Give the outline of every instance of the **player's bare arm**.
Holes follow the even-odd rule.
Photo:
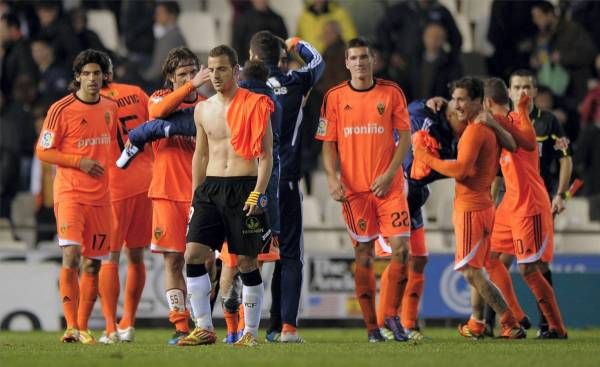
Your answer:
[[[202,123],[202,115],[204,104],[202,101],[201,103],[197,104],[194,111],[194,119],[197,133],[196,136],[196,143],[192,161],[192,193],[201,184],[203,183],[206,177],[206,172],[209,160],[208,139]]]
[[[382,197],[387,194],[396,175],[411,145],[411,139],[410,130],[399,131],[399,141],[389,166],[384,173],[376,178],[371,186],[372,192],[378,197]]]
[[[271,174],[273,163],[273,136],[270,118],[267,122],[267,128],[262,140],[263,149],[258,159],[258,168],[257,181],[253,192],[258,192],[262,194],[266,192],[267,187]],[[244,207],[244,211],[247,211],[247,216],[257,214],[260,209],[257,205],[252,205],[247,202]]]
[[[324,141],[322,150],[324,167],[327,176],[329,192],[332,198],[336,201],[342,202],[346,200],[345,195],[345,191],[337,174],[336,167],[338,158],[337,147],[337,143],[332,141]]]
[[[572,160],[571,156],[566,156],[559,159],[559,181],[557,191],[557,195],[553,198],[552,203],[552,211],[553,215],[562,213],[565,209],[565,202],[560,194],[566,192],[568,189],[568,185],[572,174],[573,166]]]

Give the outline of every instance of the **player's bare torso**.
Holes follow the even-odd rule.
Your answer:
[[[200,123],[206,135],[207,142],[196,142],[198,143],[208,143],[208,162],[206,176],[219,176],[223,177],[244,176],[257,176],[257,160],[247,160],[236,154],[233,147],[230,142],[231,136],[231,131],[227,123],[227,112],[231,101],[223,101],[219,95],[214,96],[198,104],[196,108],[195,115],[196,123]]]

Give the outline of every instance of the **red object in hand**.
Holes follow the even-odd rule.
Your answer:
[[[439,152],[440,146],[436,139],[431,136],[424,130],[419,130],[410,137],[412,141],[413,149],[425,149],[429,153],[438,158],[439,158]],[[410,175],[411,178],[417,180],[421,179],[429,175],[432,169],[422,161],[415,158],[412,165]]]

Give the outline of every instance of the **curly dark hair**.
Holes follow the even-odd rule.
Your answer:
[[[79,76],[82,70],[85,65],[94,63],[99,65],[104,76],[103,81],[103,87],[105,87],[107,83],[107,77],[109,70],[110,61],[109,56],[105,52],[93,49],[88,49],[79,53],[74,60],[72,70],[75,77]],[[80,86],[80,82],[79,82],[74,78],[71,84],[71,89],[77,90]]]

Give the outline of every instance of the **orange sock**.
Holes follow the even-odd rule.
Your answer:
[[[146,269],[144,263],[138,264],[129,264],[128,266],[124,297],[123,315],[119,324],[119,329],[125,329],[131,326],[134,326],[136,312],[140,301],[145,284],[146,276]]]
[[[377,324],[375,308],[375,302],[376,284],[374,271],[372,267],[366,267],[356,264],[355,277],[356,295],[363,315],[364,321],[368,330],[378,329]]]
[[[384,326],[384,304],[386,304],[388,295],[387,294],[387,289],[389,281],[389,276],[388,278],[389,270],[389,264],[382,273],[380,281],[379,302],[377,308],[377,324],[380,328]]]
[[[383,306],[384,310],[384,317],[392,317],[397,316],[397,311],[402,301],[403,295],[406,285],[407,278],[406,273],[406,265],[397,261],[391,260],[388,266],[389,269],[388,276],[389,281],[387,285],[387,296],[386,302]]]
[[[244,330],[245,328],[245,309],[243,304],[241,304],[238,311],[239,316],[238,317],[238,324],[237,331],[239,332]]]
[[[499,289],[507,304],[517,320],[521,320],[526,316],[518,301],[516,296],[509,272],[501,261],[497,259],[490,259],[487,263],[486,268],[491,280]]]
[[[401,306],[401,322],[404,327],[409,329],[413,329],[417,327],[419,305],[424,286],[424,274],[422,273],[415,272],[409,269],[408,274],[408,279]]]
[[[77,313],[78,317],[77,323],[81,331],[82,330],[88,330],[88,321],[98,294],[98,285],[99,279],[98,274],[93,274],[85,272],[81,273],[80,283],[79,304]]]
[[[116,331],[116,312],[120,288],[118,269],[118,264],[112,263],[103,263],[101,267],[99,275],[99,292],[101,301],[102,309],[106,324],[106,332],[109,334]]]
[[[283,322],[282,331],[282,332],[289,333],[296,333],[297,329],[296,327],[290,324],[284,323]]]
[[[63,310],[67,325],[67,328],[78,328],[77,319],[77,311],[79,300],[79,281],[76,269],[62,268],[61,267],[59,284],[61,297],[63,305]]]
[[[534,295],[539,306],[547,320],[550,328],[555,330],[561,335],[567,332],[565,329],[557,302],[554,291],[547,281],[539,271],[536,271],[525,276],[524,279]]]
[[[519,327],[519,324],[514,315],[509,308],[500,316],[500,323],[503,329],[504,328],[512,328]]]
[[[175,329],[182,332],[189,333],[189,319],[190,315],[187,309],[183,311],[177,311],[173,310],[169,312],[169,321],[175,325]]]
[[[233,334],[237,332],[238,330],[239,313],[237,312],[231,312],[227,310],[224,310],[224,316],[227,328],[227,334]]]

